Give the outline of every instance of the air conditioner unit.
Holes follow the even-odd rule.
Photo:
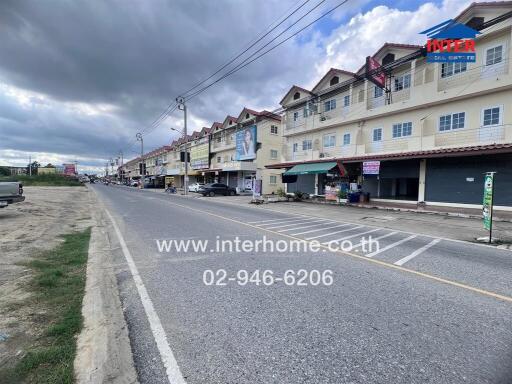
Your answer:
[[[320,153],[319,156],[320,158],[324,158],[329,157],[329,154],[327,153]]]

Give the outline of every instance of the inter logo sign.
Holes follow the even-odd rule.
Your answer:
[[[452,62],[476,62],[475,43],[475,38],[480,32],[451,19],[419,33],[427,35],[428,39],[426,46],[427,52],[427,62],[439,62],[443,63]]]

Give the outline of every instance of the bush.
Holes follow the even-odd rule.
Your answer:
[[[340,189],[337,194],[337,197],[340,199],[346,199],[347,197],[347,192],[346,190],[342,190]]]
[[[24,175],[12,176],[4,179],[0,178],[0,181],[16,181],[21,183],[25,186],[80,186],[84,185],[75,178],[57,174],[43,174],[41,175]]]
[[[286,197],[287,194],[286,193],[283,188],[278,188],[276,192],[276,194],[280,197]]]

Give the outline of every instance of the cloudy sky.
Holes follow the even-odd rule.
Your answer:
[[[125,158],[134,158],[140,148],[135,141],[136,131],[145,130],[145,148],[149,150],[168,143],[178,134],[169,127],[182,128],[182,114],[177,110],[154,129],[150,125],[176,97],[210,75],[301,4],[306,4],[256,47],[263,45],[320,2],[319,6],[280,37],[279,42],[338,4],[340,0],[174,0],[1,0],[0,8],[0,165],[27,165],[29,156],[43,163],[59,164],[76,160],[83,171],[101,170],[108,159],[123,151]],[[366,56],[372,54],[385,42],[424,43],[424,37],[417,32],[454,16],[471,2],[466,0],[396,1],[348,0],[346,4],[273,51],[189,101],[189,129],[194,130],[224,119],[227,114],[237,115],[244,106],[255,109],[276,109],[279,101],[293,84],[311,88],[331,66],[354,71],[362,65]]]

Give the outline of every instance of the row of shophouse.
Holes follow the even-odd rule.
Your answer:
[[[497,209],[512,209],[512,65],[510,58],[512,35],[511,21],[512,2],[474,3],[456,17],[455,21],[479,30],[480,34],[475,37],[476,61],[469,63],[427,63],[422,46],[386,43],[370,59],[385,68],[387,85],[383,88],[372,83],[365,64],[356,73],[334,68],[328,71],[311,90],[294,85],[284,96],[278,113],[260,112],[244,109],[238,117],[227,116],[224,120],[146,155],[148,174],[162,186],[166,177],[174,177],[174,182],[178,187],[183,183],[184,165],[183,151],[186,146],[190,153],[191,179],[204,182],[218,181],[243,189],[251,189],[251,179],[262,179],[263,193],[271,193],[282,187],[288,192],[300,191],[321,196],[334,185],[362,189],[374,200],[399,201],[405,204],[420,204],[443,206],[481,207],[484,175],[488,171],[496,172],[495,204]],[[131,177],[138,177],[140,159],[134,159],[125,166]],[[249,157],[240,156],[252,140],[255,148]]]

